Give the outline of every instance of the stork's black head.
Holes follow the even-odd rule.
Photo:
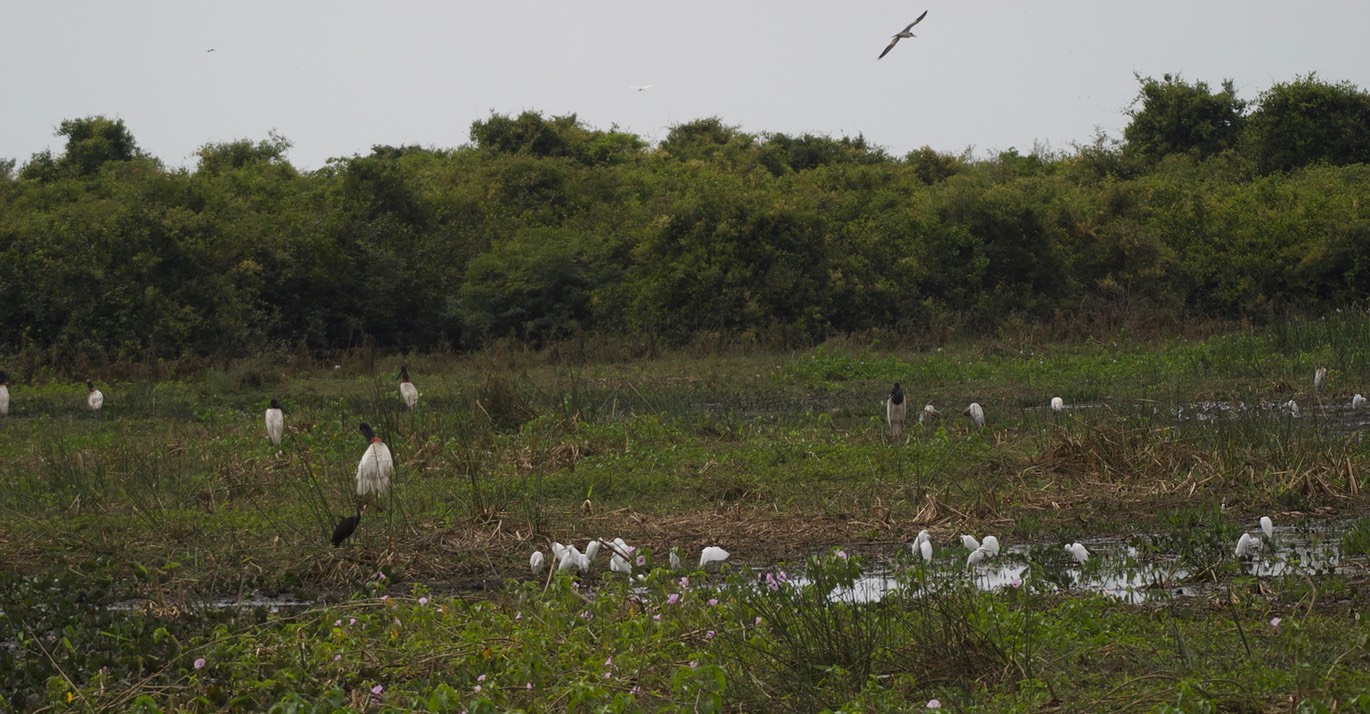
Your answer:
[[[86,384],[87,386],[89,391],[94,391],[95,388],[92,381],[87,379]]]
[[[399,372],[396,376],[402,381],[409,381],[409,374],[407,368],[407,364],[402,364]]]
[[[376,436],[369,423],[363,422],[359,424],[359,431],[367,440],[369,443]]]
[[[0,385],[4,385],[7,384],[8,378],[7,374],[4,370],[0,370]]]
[[[899,383],[895,383],[892,388],[890,394],[890,401],[894,404],[902,404],[904,401],[904,394]]]
[[[277,399],[274,398],[270,400],[269,408],[274,409],[281,410],[283,409],[281,405]]]

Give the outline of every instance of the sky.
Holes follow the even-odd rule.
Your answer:
[[[0,0],[0,157],[24,162],[44,148],[60,154],[65,141],[53,133],[62,120],[100,115],[123,120],[141,148],[169,166],[195,168],[194,151],[206,144],[281,135],[294,143],[287,157],[298,169],[311,170],[381,145],[453,148],[467,144],[472,121],[534,109],[549,117],[573,113],[591,128],[625,130],[655,144],[675,125],[712,116],[748,132],[859,136],[897,156],[921,147],[983,156],[1007,149],[1068,151],[1100,134],[1120,137],[1142,77],[1171,73],[1216,87],[1230,77],[1245,100],[1304,74],[1370,89],[1370,1],[1275,2],[1268,0],[1044,0],[855,0],[750,0],[523,2],[364,2],[349,0],[220,1],[164,0]],[[890,38],[926,9],[929,15],[883,59],[876,60]]]

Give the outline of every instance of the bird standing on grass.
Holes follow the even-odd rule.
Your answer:
[[[932,404],[926,404],[919,414],[918,423],[922,426],[930,425],[934,420],[942,416],[941,412],[936,409]]]
[[[283,410],[278,400],[274,398],[270,400],[269,408],[265,412],[265,422],[266,432],[271,442],[274,446],[280,446],[283,434]]]
[[[359,431],[368,441],[368,445],[358,465],[356,477],[357,485],[357,495],[363,497],[373,494],[378,497],[383,496],[388,492],[390,477],[393,471],[393,459],[388,447],[374,432],[368,423],[364,422],[359,425]]]
[[[94,386],[92,381],[87,380],[86,384],[88,388],[88,392],[87,403],[90,409],[98,416],[101,412],[104,402],[104,394]]]
[[[417,402],[419,395],[418,391],[414,385],[410,382],[407,365],[402,365],[398,376],[400,380],[400,393],[409,409],[413,409]]]
[[[1058,396],[1052,398],[1050,402],[1050,407],[1054,412],[1059,413],[1065,409],[1064,400]]]
[[[362,506],[358,504],[354,515],[348,516],[341,519],[336,526],[331,537],[331,542],[333,547],[338,547],[348,538],[354,533],[361,519]]]
[[[911,28],[919,23],[926,16],[927,12],[926,10],[901,31],[892,36],[892,40],[882,52],[877,59],[881,59],[893,49],[900,39],[917,37],[911,33]]]
[[[891,430],[891,436],[897,438],[901,436],[907,407],[905,396],[899,383],[895,383],[892,388],[886,401],[887,420]]]
[[[728,551],[720,547],[714,546],[710,546],[702,549],[699,563],[700,568],[705,567],[708,563],[725,561],[730,555]]]
[[[983,409],[978,402],[972,402],[963,413],[970,418],[977,428],[983,428],[985,423],[985,417]]]
[[[8,379],[6,371],[0,370],[0,415],[8,415],[10,404],[10,397],[7,384]]]

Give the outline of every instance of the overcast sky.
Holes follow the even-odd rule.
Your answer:
[[[469,124],[494,112],[515,114],[530,108],[550,116],[573,113],[593,128],[620,127],[655,143],[674,125],[714,115],[751,133],[860,135],[897,156],[924,145],[948,152],[1069,147],[1090,141],[1098,131],[1120,136],[1140,76],[1174,73],[1215,86],[1231,77],[1244,99],[1307,72],[1370,89],[1370,1],[1172,0],[936,0],[890,1],[748,0],[525,2],[193,1],[0,0],[0,155],[24,163],[37,151],[64,147],[52,133],[62,120],[101,114],[124,121],[142,148],[172,166],[194,166],[193,152],[204,143],[264,139],[272,129],[294,142],[288,158],[300,169],[316,169],[330,158],[366,154],[377,144],[453,148],[469,142]],[[876,59],[891,37],[926,8],[928,17],[883,59]]]

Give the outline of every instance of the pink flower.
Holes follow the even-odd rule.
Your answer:
[[[762,622],[762,617],[758,615],[755,619],[755,625],[759,626]]]
[[[672,605],[677,603],[679,599],[679,593],[673,593],[668,596],[667,603]]]
[[[521,611],[520,611],[516,613],[515,621],[520,620],[522,619],[522,615]]]
[[[646,559],[644,555],[638,555],[635,561],[637,566],[645,566],[646,562]]]
[[[349,626],[351,626],[355,625],[357,621],[356,618],[351,618],[349,621]]]
[[[605,672],[603,675],[603,679],[608,679],[612,676],[610,672]]]
[[[380,580],[384,580],[386,579],[386,575],[382,572],[378,572],[377,575],[377,579]]]
[[[426,596],[425,597],[421,597],[418,601],[419,605],[421,606],[425,606],[428,604],[429,600]]]
[[[661,617],[662,616],[658,613],[653,616],[653,620],[656,621],[660,621]]]
[[[613,661],[611,656],[605,660],[604,665],[605,666],[612,666]]]
[[[382,685],[376,684],[371,690],[372,695],[379,696],[383,693],[384,689]]]
[[[1015,577],[1010,584],[1014,589],[1020,588],[1022,584],[1022,580]]]
[[[689,576],[684,576],[679,579],[679,586],[682,588],[689,588]]]
[[[1282,622],[1282,618],[1278,617],[1272,617],[1270,621],[1270,625],[1274,628],[1278,628]]]
[[[688,665],[692,668],[697,668],[698,666],[698,661],[696,660],[692,660]]]
[[[477,677],[477,681],[485,681],[487,677],[487,675],[483,673]]]
[[[712,598],[708,600],[708,605],[712,606],[716,606],[719,602],[716,598]]]
[[[206,664],[206,659],[202,657],[196,659],[193,664],[195,670],[202,669]]]
[[[478,684],[473,687],[473,692],[479,692],[482,690],[482,686]]]
[[[533,686],[531,682],[527,682],[525,686],[526,690],[532,690]]]
[[[334,627],[340,627],[341,625],[341,620],[339,619],[340,620],[335,620]]]
[[[334,658],[333,658],[336,663],[342,659],[340,654],[335,654]]]
[[[931,709],[937,709],[941,708],[941,701],[937,699],[933,699],[928,701],[926,708]]]
[[[849,555],[843,550],[839,550],[836,555],[843,560],[847,560]]]
[[[715,630],[708,630],[705,634],[706,640],[712,640],[715,635]]]

